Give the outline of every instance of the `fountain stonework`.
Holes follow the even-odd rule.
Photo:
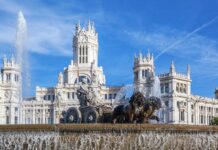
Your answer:
[[[108,150],[115,149],[113,150],[150,149],[164,149],[213,149],[218,149],[218,126],[207,126],[173,125],[167,125],[135,124],[64,124],[58,125],[6,125],[0,126],[0,149],[21,149],[28,150],[32,149],[49,150],[82,149],[80,150],[89,149],[95,149],[99,150],[101,149]]]

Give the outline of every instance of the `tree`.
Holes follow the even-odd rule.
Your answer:
[[[210,125],[218,125],[218,117],[215,117],[211,120]]]

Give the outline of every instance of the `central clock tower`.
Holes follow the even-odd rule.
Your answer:
[[[98,36],[96,32],[94,27],[94,23],[91,23],[89,20],[88,27],[86,28],[81,28],[80,23],[77,24],[76,27],[75,33],[73,39],[73,57],[74,65],[79,66],[98,66]]]

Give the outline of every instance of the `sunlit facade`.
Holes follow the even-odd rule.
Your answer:
[[[72,107],[79,108],[79,102],[76,93],[76,91],[79,87],[82,80],[85,79],[97,92],[99,98],[103,100],[103,103],[111,105],[116,99],[117,94],[123,86],[113,87],[109,87],[105,86],[106,80],[102,67],[98,65],[98,35],[93,24],[89,22],[88,26],[84,28],[77,24],[73,38],[73,57],[71,63],[61,72],[57,76],[57,84],[53,87],[36,87],[36,93],[35,97],[26,98],[22,98],[21,93],[21,82],[22,80],[20,76],[19,67],[16,63],[13,57],[9,60],[4,57],[0,75],[0,124],[56,124],[61,123],[61,118],[64,118],[64,112]],[[213,117],[218,115],[218,88],[215,92],[215,98],[209,98],[197,96],[191,94],[191,85],[190,68],[188,65],[186,74],[182,74],[177,72],[173,62],[172,61],[168,73],[158,75],[160,82],[161,97],[164,105],[157,113],[161,119],[160,123],[175,124],[187,124],[208,125]],[[134,79],[134,85],[136,89],[144,92],[145,96],[150,96],[155,76],[155,68],[153,55],[148,54],[144,57],[140,52],[139,56],[135,56],[133,69]]]

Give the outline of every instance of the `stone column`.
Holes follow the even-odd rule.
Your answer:
[[[43,113],[42,111],[43,116],[42,117],[43,119],[42,124],[45,124],[45,108],[43,104],[43,110],[42,108]]]
[[[36,121],[35,112],[35,108],[33,106],[33,124],[37,123],[36,122],[35,119]]]
[[[206,110],[205,115],[205,124],[207,125],[208,124],[207,115],[208,114],[206,104],[205,106],[205,112]]]
[[[196,125],[197,125],[201,124],[199,122],[199,116],[200,118],[199,113],[199,106],[197,102],[196,103],[196,114],[195,112],[196,116]]]
[[[13,121],[13,114],[12,110],[13,108],[11,103],[10,101],[10,105],[9,109],[10,107],[9,112],[9,118],[10,116],[9,121],[10,119],[9,124],[14,124]]]
[[[54,105],[53,107],[53,117],[52,115],[53,119],[52,117],[53,122],[51,123],[56,124],[56,110]]]

